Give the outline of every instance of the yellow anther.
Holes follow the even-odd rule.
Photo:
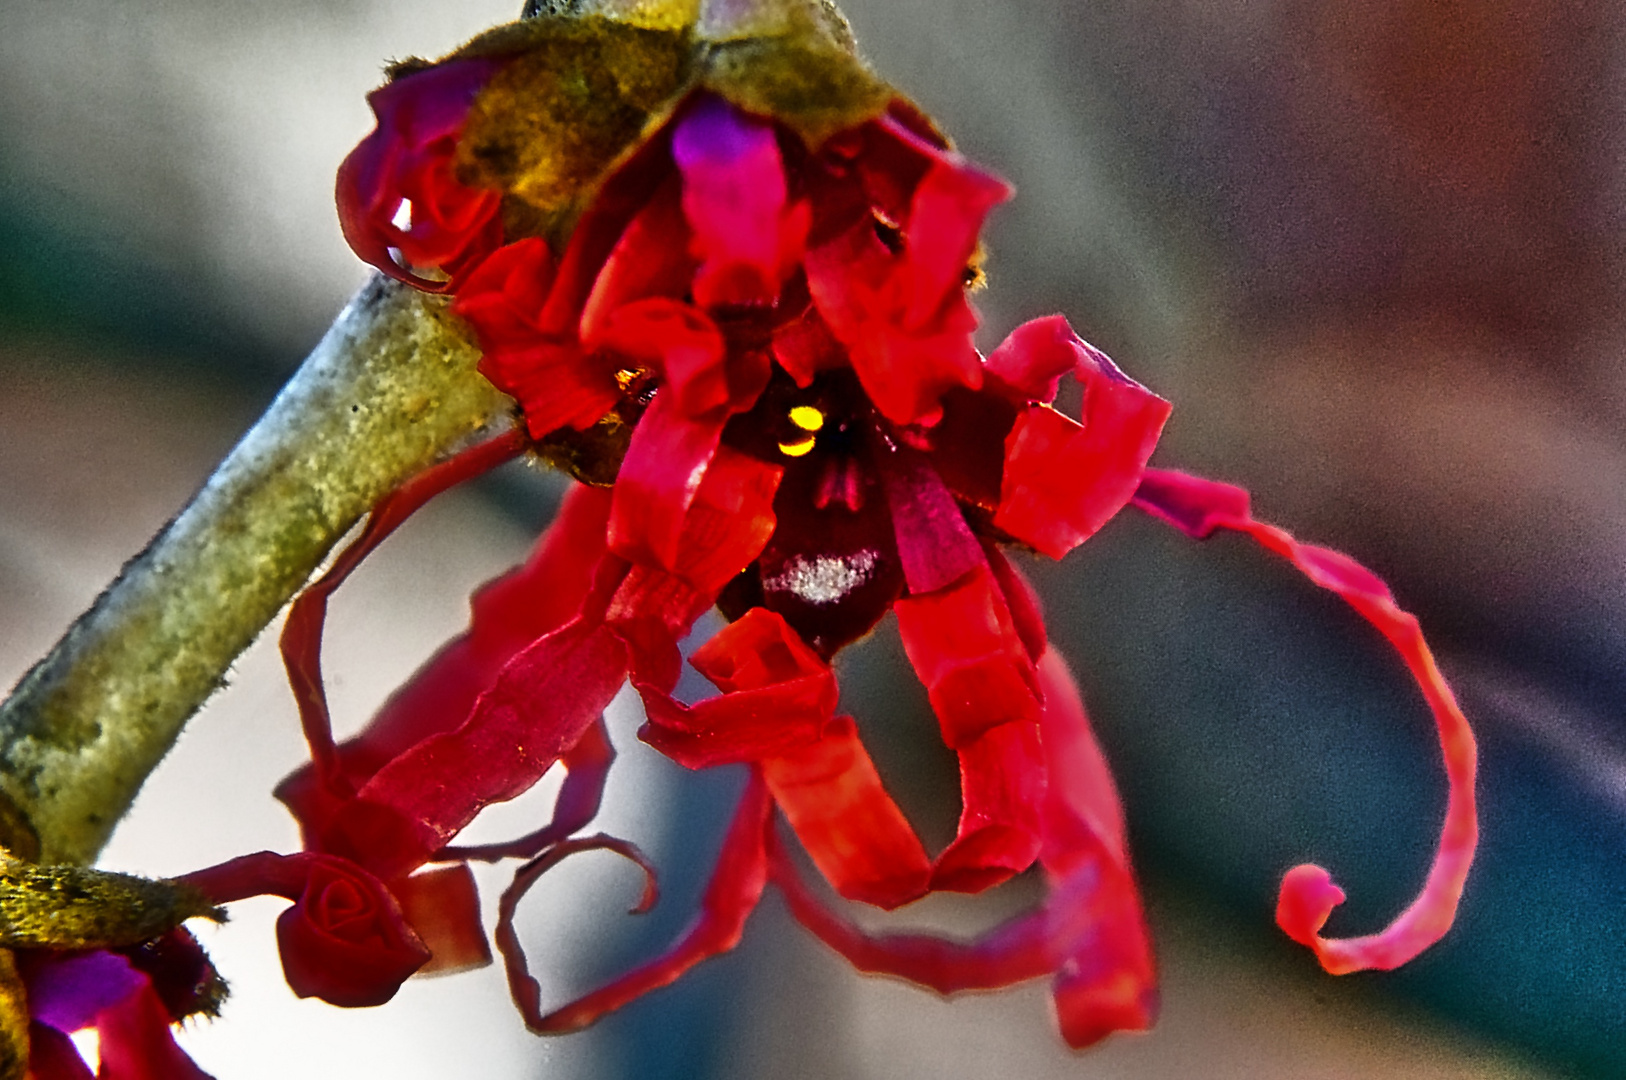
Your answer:
[[[804,438],[793,442],[782,442],[778,444],[778,449],[788,457],[802,457],[812,450],[816,442],[815,437],[810,434]]]
[[[823,427],[825,420],[824,414],[818,408],[803,405],[794,407],[789,411],[789,418],[796,427],[808,432],[817,432]]]

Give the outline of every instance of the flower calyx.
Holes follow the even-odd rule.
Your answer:
[[[169,1026],[191,1016],[217,1016],[228,990],[197,941],[181,924],[198,916],[221,922],[225,916],[202,892],[181,881],[159,881],[69,865],[40,866],[0,852],[0,1080],[87,1075],[68,1036],[94,1026],[101,1035],[102,1057],[111,1069],[140,1068],[137,1074],[174,1076],[180,1080],[207,1080],[175,1045]]]
[[[671,2],[550,3],[528,18],[487,31],[436,62],[410,58],[388,67],[390,81],[370,96],[379,127],[346,161],[339,175],[338,200],[344,233],[361,256],[393,276],[431,291],[447,291],[459,275],[500,244],[537,235],[559,251],[607,177],[625,165],[695,91],[708,90],[751,114],[771,116],[815,150],[835,133],[879,116],[901,97],[856,57],[845,21],[832,5],[814,0],[782,0],[770,4]]]

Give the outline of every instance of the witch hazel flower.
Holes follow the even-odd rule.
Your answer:
[[[379,125],[340,168],[338,198],[344,232],[361,257],[414,288],[445,293],[480,341],[482,374],[517,403],[517,428],[426,471],[380,503],[359,537],[292,606],[282,644],[313,760],[277,789],[300,822],[307,851],[203,871],[197,883],[218,902],[269,890],[298,901],[279,937],[294,989],[346,1005],[379,1001],[420,964],[479,963],[485,946],[465,861],[522,858],[495,932],[516,1001],[533,1031],[573,1031],[735,944],[766,887],[778,887],[798,921],[861,970],[895,976],[947,994],[1049,977],[1063,1037],[1074,1047],[1154,1023],[1156,974],[1116,789],[1066,661],[1049,645],[1039,603],[1007,549],[1061,559],[1130,505],[1200,539],[1220,530],[1244,533],[1341,597],[1390,640],[1416,679],[1438,723],[1451,794],[1434,867],[1418,898],[1385,930],[1360,939],[1321,936],[1341,893],[1322,868],[1298,866],[1283,879],[1277,921],[1334,972],[1402,965],[1449,929],[1475,845],[1474,741],[1416,626],[1378,578],[1348,558],[1254,519],[1242,489],[1147,465],[1171,408],[1054,316],[1022,325],[986,357],[973,344],[980,227],[1010,187],[956,153],[928,118],[854,59],[845,26],[826,4],[644,4],[538,16],[487,33],[441,62],[400,64],[372,99]],[[571,853],[603,847],[644,863],[635,847],[588,830],[614,757],[601,714],[629,680],[646,708],[640,738],[689,770],[742,764],[750,774],[693,927],[664,954],[572,1003],[545,1005],[512,929],[513,912],[537,877]],[[469,629],[430,660],[355,738],[335,744],[322,687],[319,644],[329,595],[418,506],[449,486],[528,453],[580,480],[526,564],[477,593]],[[890,613],[960,769],[962,810],[953,842],[930,853],[887,791],[863,743],[863,718],[839,714],[835,658]],[[978,893],[1038,865],[1047,885],[1040,906],[973,941],[860,929],[845,902],[895,909],[936,891]],[[506,844],[458,846],[458,835],[485,806],[519,796],[556,765],[568,772],[551,823]],[[729,622],[687,660],[718,692],[693,704],[676,700],[681,640],[715,606]],[[1079,416],[1054,407],[1065,379],[1082,391]]]

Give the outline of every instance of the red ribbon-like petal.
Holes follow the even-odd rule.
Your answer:
[[[1125,847],[1116,792],[1064,663],[1048,653],[1038,665],[1046,703],[1040,725],[1049,782],[1042,802],[1043,860],[1049,885],[1048,896],[1038,910],[1017,917],[973,941],[962,942],[919,933],[871,934],[830,908],[803,881],[779,843],[771,851],[771,871],[796,919],[863,971],[896,976],[945,994],[998,988],[1046,974],[1054,974],[1054,994],[1063,1035],[1075,1047],[1087,1046],[1115,1030],[1143,1030],[1151,1025],[1158,1004],[1149,941]]]
[[[698,420],[686,413],[675,395],[661,391],[638,422],[616,480],[609,526],[609,548],[627,560],[674,572],[678,570],[679,546],[689,509],[696,497],[720,442],[725,416],[717,413]]]
[[[1017,327],[985,360],[985,370],[1010,386],[1028,400],[1050,405],[1055,399],[1061,378],[1084,364],[1092,364],[1098,368],[1111,362],[1077,335],[1063,315],[1053,315],[1031,320]]]
[[[1155,447],[1171,405],[1122,373],[1107,357],[1074,338],[1073,349],[1077,362],[1073,370],[1084,391],[1081,425],[1045,405],[1031,405],[1020,414],[1006,441],[1003,483],[993,525],[1053,558],[1060,558],[1096,532],[1133,497],[1144,467]],[[1058,326],[1048,322],[1040,329],[1019,328],[1003,347],[1002,370],[1035,389],[1049,389]]]
[[[547,242],[540,237],[531,237],[501,247],[482,262],[461,284],[452,306],[453,312],[471,323],[484,353],[488,354],[535,344],[546,339],[540,327],[540,317],[552,285],[554,274],[554,260]]]
[[[993,174],[980,170],[952,151],[936,151],[937,157],[914,190],[909,217],[903,228],[904,265],[907,284],[903,323],[912,330],[939,318],[945,303],[963,295],[966,268],[974,253],[984,218],[994,206],[1008,199],[1013,192],[1007,183]]]
[[[443,647],[391,696],[360,734],[337,747],[344,791],[361,787],[382,766],[428,736],[451,729],[468,717],[476,700],[514,655],[576,615],[586,597],[593,570],[603,556],[609,492],[577,485],[566,494],[556,520],[538,542],[529,560],[521,567],[479,589],[471,601],[472,616],[468,632]],[[329,819],[342,803],[320,780],[313,762],[280,782],[275,792],[299,820],[307,848],[316,845]],[[301,678],[319,687],[319,640],[312,638],[299,644]],[[318,730],[318,740],[328,731],[324,723]]]
[[[387,496],[373,509],[360,536],[343,550],[326,573],[301,593],[291,606],[279,644],[319,782],[336,798],[347,797],[354,792],[342,770],[331,732],[331,721],[321,672],[320,649],[329,598],[363,560],[416,510],[445,490],[496,467],[518,455],[524,447],[524,437],[515,430],[467,450],[423,472]]]
[[[639,901],[631,909],[631,914],[643,914],[652,910],[659,897],[655,868],[634,844],[603,834],[561,841],[516,871],[514,881],[500,898],[495,936],[504,960],[511,996],[529,1028],[539,1034],[553,1034],[577,1028],[553,1030],[548,1026],[549,1018],[542,1015],[540,1007],[540,985],[530,973],[528,962],[514,925],[518,904],[543,874],[571,855],[587,851],[604,850],[618,854],[632,862],[644,872],[645,886]],[[577,1026],[585,1027],[589,1020]]]
[[[748,762],[789,752],[816,742],[835,713],[838,695],[835,678],[828,665],[799,638],[782,617],[763,608],[753,608],[694,652],[690,659],[695,669],[724,691],[723,695],[686,707],[654,687],[640,686],[649,721],[639,734],[642,739],[689,769],[731,762]]]
[[[918,836],[884,787],[850,717],[836,717],[816,744],[761,763],[761,771],[775,800],[821,873],[843,897],[891,909],[920,897],[927,889],[931,867]]]
[[[804,260],[810,294],[824,322],[849,352],[851,365],[876,409],[896,425],[930,422],[939,414],[941,394],[958,385],[975,390],[982,385],[983,365],[970,339],[977,321],[965,298],[964,279],[987,210],[1011,194],[1007,184],[972,166],[958,155],[925,141],[891,118],[866,129],[864,156],[872,159],[860,166],[867,194],[884,214],[900,214],[896,244],[883,243],[876,234],[876,222],[865,218],[807,250]]]
[[[671,399],[683,415],[697,419],[732,405],[728,376],[726,343],[717,327],[703,311],[678,299],[651,297],[624,304],[610,312],[587,341],[592,348],[605,351],[629,361],[632,365],[653,368],[663,379],[660,393]],[[749,407],[750,401],[739,403],[741,408]]]
[[[702,306],[771,304],[777,299],[780,283],[799,260],[811,217],[807,204],[789,205],[786,179],[773,124],[747,115],[718,97],[700,96],[675,127],[671,152],[683,179],[682,207],[693,231],[692,251],[702,261],[693,283],[694,300]]]
[[[515,888],[504,897],[503,917],[498,930],[499,946],[509,964],[510,985],[528,1027],[539,1034],[560,1034],[582,1029],[606,1014],[655,989],[668,985],[701,961],[730,950],[739,942],[745,922],[759,901],[767,879],[766,836],[771,805],[761,780],[752,776],[725,837],[713,875],[702,900],[700,915],[678,942],[659,957],[594,991],[543,1016],[540,1011],[538,986],[525,969],[524,957],[512,929],[512,911],[520,893],[530,883],[516,878]]]
[[[925,455],[897,438],[895,433],[875,427],[870,436],[873,459],[881,475],[891,513],[894,534],[905,578],[912,594],[924,594],[939,591],[985,563],[984,554],[953,495]]]
[[[341,229],[358,256],[391,276],[429,292],[447,292],[455,278],[501,244],[500,192],[466,187],[455,178],[456,141],[474,99],[503,63],[496,59],[478,58],[454,61],[402,76],[371,93],[368,100],[378,119],[377,128],[348,155],[338,171],[336,197]],[[417,269],[437,269],[449,276],[444,281],[425,278]],[[403,229],[396,216],[405,207],[411,217]]]
[[[384,877],[398,877],[423,864],[490,803],[509,800],[527,791],[600,716],[627,677],[627,649],[620,637],[605,625],[578,618],[517,654],[476,702],[470,715],[458,728],[428,736],[383,766],[335,816],[321,837],[322,848],[350,855]]]
[[[1283,878],[1276,915],[1278,925],[1293,939],[1313,949],[1324,968],[1334,975],[1369,969],[1389,970],[1404,964],[1440,939],[1452,925],[1478,840],[1474,790],[1477,754],[1473,734],[1423,637],[1416,618],[1399,607],[1381,578],[1340,552],[1301,543],[1280,528],[1253,519],[1246,490],[1169,470],[1147,470],[1135,498],[1136,506],[1201,540],[1222,529],[1240,532],[1288,560],[1316,584],[1338,594],[1384,635],[1402,658],[1422,692],[1437,725],[1449,786],[1447,810],[1433,864],[1419,896],[1380,933],[1352,938],[1327,938],[1319,934],[1334,907],[1345,898],[1326,870],[1308,863],[1293,868]]]
[[[1041,845],[1040,809],[1047,780],[1039,727],[1033,720],[1008,723],[987,730],[975,740],[958,748],[961,779],[962,811],[955,840],[935,859],[930,887],[935,890],[975,893],[992,887],[1027,869],[1037,858]]]
[[[1032,662],[991,570],[980,564],[948,587],[899,599],[894,606],[905,651],[928,693],[948,746],[958,748],[975,741],[990,729],[1010,722],[1034,722],[1040,709],[1032,688]]]
[[[677,301],[689,295],[697,264],[689,252],[691,233],[681,205],[681,182],[671,176],[627,225],[594,278],[580,315],[579,334],[583,341],[598,340],[609,317],[626,306],[648,298],[662,297]]]
[[[464,860],[494,862],[506,858],[533,859],[548,848],[563,842],[589,825],[599,812],[610,767],[616,755],[608,736],[607,727],[602,718],[560,757],[559,763],[568,772],[555,802],[553,815],[548,825],[511,841],[469,846],[448,846],[436,854],[437,860]]]

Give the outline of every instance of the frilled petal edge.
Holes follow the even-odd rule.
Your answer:
[[[741,618],[720,631],[690,657],[692,665],[725,693],[686,707],[655,687],[639,686],[649,719],[639,737],[689,769],[731,762],[749,762],[789,752],[816,742],[834,715],[838,694],[835,678],[828,665],[799,638],[782,617],[763,608],[752,608]]]
[[[1045,404],[1030,404],[1020,415],[1007,438],[1000,501],[994,517],[995,527],[1057,559],[1090,537],[1130,501],[1171,409],[1169,404],[1123,374],[1107,357],[1074,337],[1068,344],[1076,360],[1073,371],[1083,388],[1082,423],[1076,423]],[[1001,369],[1032,388],[1049,390],[1057,347],[1055,323],[1046,323],[1040,331],[1020,327],[1002,349]]]

